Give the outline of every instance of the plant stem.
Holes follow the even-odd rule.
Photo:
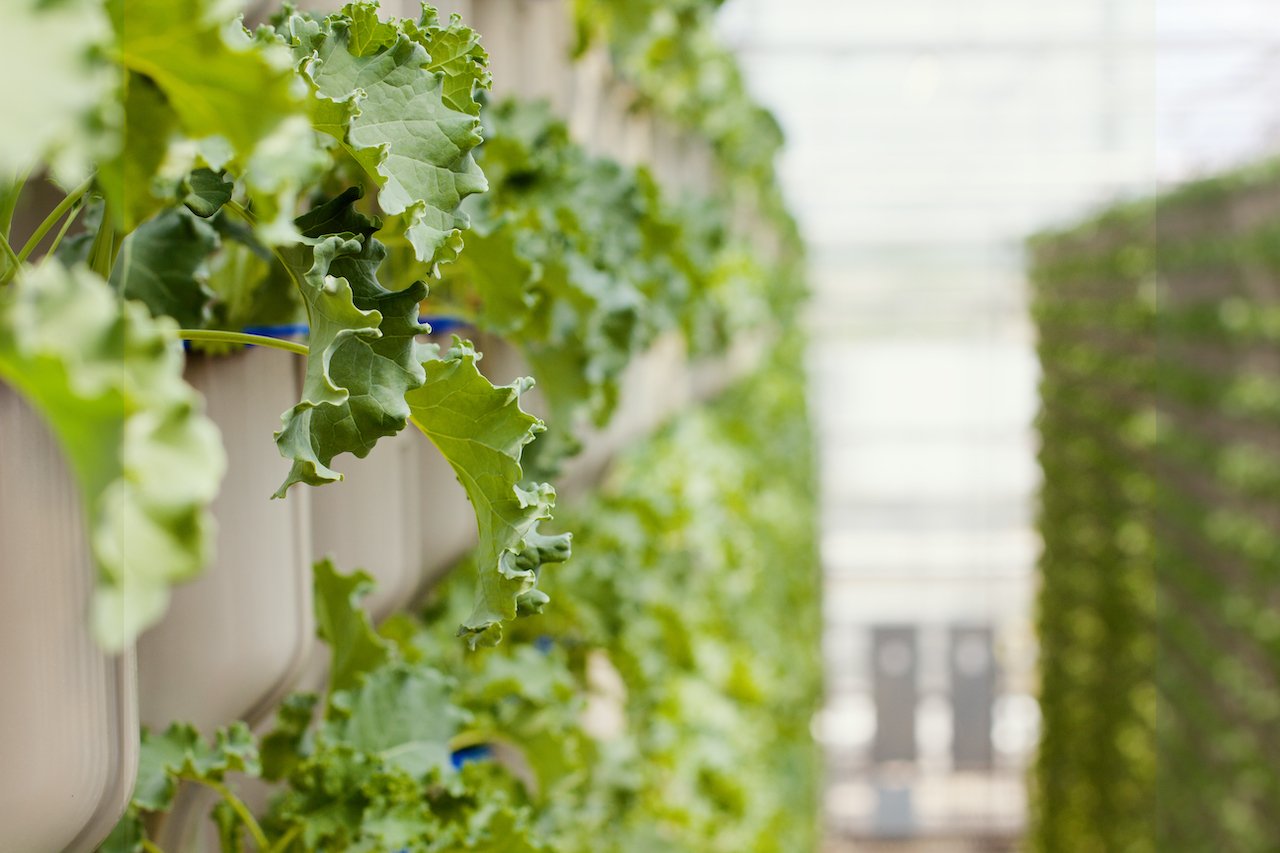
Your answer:
[[[47,251],[47,255],[53,255],[65,236],[71,226],[83,208],[83,205],[78,205],[67,216]]]
[[[88,265],[104,279],[109,279],[114,259],[114,249],[115,231],[112,221],[113,212],[108,206],[104,206],[102,222],[91,246]]]
[[[92,185],[94,179],[92,175],[64,197],[34,231],[17,255],[20,261],[28,258],[48,232],[66,212],[79,201]]]
[[[292,843],[301,833],[304,826],[300,824],[295,826],[286,833],[271,847],[267,853],[284,853]]]
[[[5,236],[0,233],[0,254],[2,254],[6,261],[5,268],[0,273],[0,285],[7,284],[18,272],[21,263]]]
[[[17,204],[30,174],[30,170],[26,169],[15,175],[12,186],[6,191],[0,193],[0,236],[8,238]]]
[[[309,348],[304,344],[266,336],[221,330],[178,329],[179,338],[186,340],[262,346],[286,351],[305,356],[309,354]]]
[[[154,843],[147,839],[143,839],[141,843],[144,853],[163,853],[163,851]]]
[[[271,846],[269,840],[249,809],[226,785],[212,780],[195,780],[217,792],[232,809],[245,825],[260,851],[268,851]]]
[[[248,225],[256,225],[256,217],[246,208],[240,203],[233,199],[225,202],[224,207],[234,213],[245,221]]]

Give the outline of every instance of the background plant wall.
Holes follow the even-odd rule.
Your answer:
[[[1036,318],[1042,367],[1041,462],[1044,473],[1040,526],[1044,542],[1039,618],[1044,732],[1034,776],[1035,805],[1034,846],[1042,850],[1269,850],[1280,841],[1270,807],[1277,799],[1275,722],[1280,711],[1280,647],[1276,646],[1277,540],[1276,489],[1280,475],[1280,170],[1269,164],[1172,190],[1157,199],[1121,206],[1069,231],[1038,236],[1031,244]]]

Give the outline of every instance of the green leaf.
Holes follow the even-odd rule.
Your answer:
[[[120,202],[121,230],[131,230],[158,211],[164,200],[157,197],[154,180],[164,160],[178,119],[161,90],[148,78],[130,74],[125,76],[124,122],[124,143],[116,156],[103,164],[99,171],[98,181],[107,196]]]
[[[184,181],[185,196],[182,201],[192,213],[206,219],[216,214],[230,199],[235,185],[221,174],[209,168],[198,168],[190,173]]]
[[[220,137],[230,144],[236,155],[246,159],[260,141],[269,135],[287,116],[300,112],[302,102],[294,88],[294,76],[288,65],[287,53],[274,44],[251,40],[241,25],[225,26],[216,0],[191,0],[182,4],[164,0],[107,0],[116,32],[121,63],[128,69],[151,79],[166,95],[185,132],[192,138]]]
[[[289,774],[306,752],[307,735],[319,698],[313,693],[296,693],[286,697],[277,712],[275,727],[262,738],[260,749],[263,778],[274,781],[281,779]]]
[[[476,368],[478,356],[470,344],[458,340],[444,357],[426,361],[427,382],[407,395],[414,424],[428,436],[455,471],[475,510],[479,534],[476,562],[478,574],[476,600],[473,612],[458,631],[473,645],[499,642],[502,622],[517,617],[517,600],[534,588],[541,565],[569,558],[570,535],[542,536],[537,533],[538,522],[550,518],[556,493],[549,484],[522,485],[521,453],[543,428],[541,421],[521,410],[518,397],[532,384],[530,380],[496,388]]]
[[[145,832],[141,819],[134,809],[130,808],[121,818],[109,835],[98,848],[97,853],[142,853],[143,849],[142,843],[145,836]]]
[[[0,76],[7,81],[4,110],[6,132],[0,135],[0,180],[25,172],[43,161],[51,164],[55,175],[65,186],[76,184],[91,172],[93,161],[118,144],[118,139],[103,131],[101,111],[110,100],[116,77],[103,59],[101,48],[109,41],[110,25],[100,3],[89,0],[68,0],[56,4],[39,0],[14,0],[5,4],[3,24],[4,48],[0,53]]]
[[[228,772],[241,772],[258,775],[260,767],[252,734],[244,723],[236,722],[225,728],[216,731],[213,744],[207,743],[193,725],[174,723],[160,736],[144,730],[142,735],[138,777],[133,796],[133,805],[145,811],[166,811],[171,807],[179,780],[221,783]]]
[[[429,263],[454,258],[461,244],[460,232],[469,224],[459,205],[467,195],[484,191],[488,185],[470,153],[482,140],[473,91],[477,83],[485,85],[484,56],[470,32],[454,23],[443,31],[426,17],[418,23],[398,21],[394,41],[385,23],[378,22],[373,4],[355,3],[317,23],[295,15],[280,28],[289,40],[306,76],[314,83],[320,103],[312,109],[315,128],[338,139],[365,171],[379,183],[378,205],[402,229],[418,260]],[[435,62],[428,49],[438,46],[442,56]]]
[[[310,321],[310,353],[300,402],[285,415],[276,439],[282,454],[294,463],[275,497],[281,497],[292,484],[303,482],[316,486],[342,477],[328,465],[336,455],[347,451],[364,458],[379,438],[394,434],[405,427],[410,412],[403,395],[423,383],[425,376],[416,337],[422,331],[417,321],[419,304],[426,295],[425,285],[418,281],[401,291],[386,291],[376,277],[387,251],[373,236],[378,224],[352,209],[361,192],[354,188],[296,220],[306,242],[281,250],[280,255],[302,293]]]
[[[447,26],[440,26],[435,11],[424,5],[422,17],[416,22],[405,21],[402,26],[408,36],[426,49],[430,57],[428,70],[444,74],[443,100],[450,109],[471,115],[479,115],[480,104],[476,97],[477,90],[487,90],[491,84],[491,75],[488,69],[488,56],[480,42],[480,33],[461,25],[459,16],[454,15]]]
[[[442,772],[450,768],[450,742],[467,718],[466,714],[452,703],[451,696],[455,687],[452,681],[430,667],[398,664],[371,672],[343,701],[345,715],[330,722],[326,728],[326,738],[344,743],[364,752],[378,753],[385,761],[420,780],[433,770]]]
[[[491,230],[473,229],[468,236],[466,249],[455,262],[443,267],[441,284],[432,286],[432,299],[457,300],[457,307],[473,316],[481,327],[496,334],[512,334],[522,328],[528,321],[536,300],[531,286],[540,273],[540,267],[518,250],[515,227],[507,222]]]
[[[214,295],[209,327],[236,330],[249,326],[289,325],[306,322],[306,313],[300,292],[289,274],[267,249],[258,242],[251,229],[221,213],[209,220],[222,238],[222,249],[210,259],[207,285]]]
[[[368,615],[358,604],[372,587],[372,578],[365,572],[357,571],[349,575],[339,574],[330,560],[322,560],[314,566],[315,606],[318,636],[330,646],[331,660],[329,683],[330,694],[355,688],[366,674],[376,669],[388,660],[391,648],[372,628]]]
[[[154,316],[171,316],[182,328],[202,328],[206,323],[213,294],[205,284],[208,274],[208,258],[219,247],[218,235],[214,228],[184,208],[170,208],[142,224],[123,240],[111,273],[109,284],[124,296],[145,303]]]
[[[226,463],[216,426],[201,414],[199,396],[182,378],[183,359],[175,338],[176,325],[168,317],[152,319],[142,304],[120,300],[104,280],[82,267],[67,269],[55,260],[45,260],[0,291],[0,378],[14,386],[43,416],[60,443],[81,488],[99,578],[91,611],[97,640],[110,650],[122,649],[165,611],[169,584],[195,575],[210,558],[213,522],[206,509],[217,491]]]

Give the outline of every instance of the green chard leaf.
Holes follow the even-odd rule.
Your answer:
[[[539,521],[550,519],[555,497],[554,489],[546,483],[523,485],[522,450],[543,430],[542,422],[520,409],[519,395],[531,385],[531,379],[495,388],[477,369],[478,356],[471,345],[457,340],[445,356],[426,361],[427,382],[407,395],[414,424],[425,433],[452,466],[474,507],[480,537],[476,557],[478,574],[476,607],[458,631],[474,646],[499,642],[502,622],[516,618],[518,612],[536,610],[547,598],[534,588],[540,566],[569,558],[570,534],[546,536],[537,532]]]
[[[355,211],[352,206],[362,192],[353,188],[295,220],[305,242],[281,249],[279,254],[302,293],[310,323],[310,350],[301,401],[283,417],[283,429],[275,435],[282,454],[294,463],[275,497],[282,497],[290,486],[301,481],[316,486],[342,478],[328,464],[343,451],[366,457],[378,439],[403,430],[409,415],[404,393],[422,385],[425,377],[419,343],[418,305],[426,295],[426,286],[418,281],[401,291],[386,290],[376,276],[387,250],[373,238],[377,222]]]
[[[337,14],[318,20],[295,14],[281,23],[277,32],[291,44],[305,76],[315,85],[317,100],[311,116],[315,129],[334,136],[379,186],[378,205],[404,233],[418,260],[429,264],[453,259],[461,247],[461,233],[469,224],[460,206],[463,199],[488,187],[470,152],[482,141],[475,88],[488,86],[487,57],[473,32],[454,21],[440,28],[432,12],[418,20],[378,21],[375,3],[353,3]]]
[[[0,292],[0,378],[14,386],[40,412],[61,444],[82,491],[99,578],[91,615],[97,639],[109,650],[121,650],[165,611],[169,584],[196,575],[210,557],[213,522],[206,509],[217,491],[226,463],[215,425],[201,414],[199,396],[182,378],[183,359],[175,337],[176,326],[170,318],[151,318],[143,304],[119,299],[106,282],[82,266],[68,269],[51,258],[30,269]]]

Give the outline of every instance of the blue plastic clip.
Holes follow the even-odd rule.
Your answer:
[[[460,769],[463,765],[492,758],[493,750],[491,745],[482,743],[461,748],[451,753],[451,763],[454,769]]]
[[[306,337],[309,333],[309,326],[305,324],[284,324],[279,325],[247,326],[242,329],[242,333],[281,339],[286,339],[298,337]]]
[[[419,324],[430,326],[430,334],[437,335],[446,335],[462,330],[471,328],[471,324],[463,318],[445,315],[426,315],[419,317]]]

